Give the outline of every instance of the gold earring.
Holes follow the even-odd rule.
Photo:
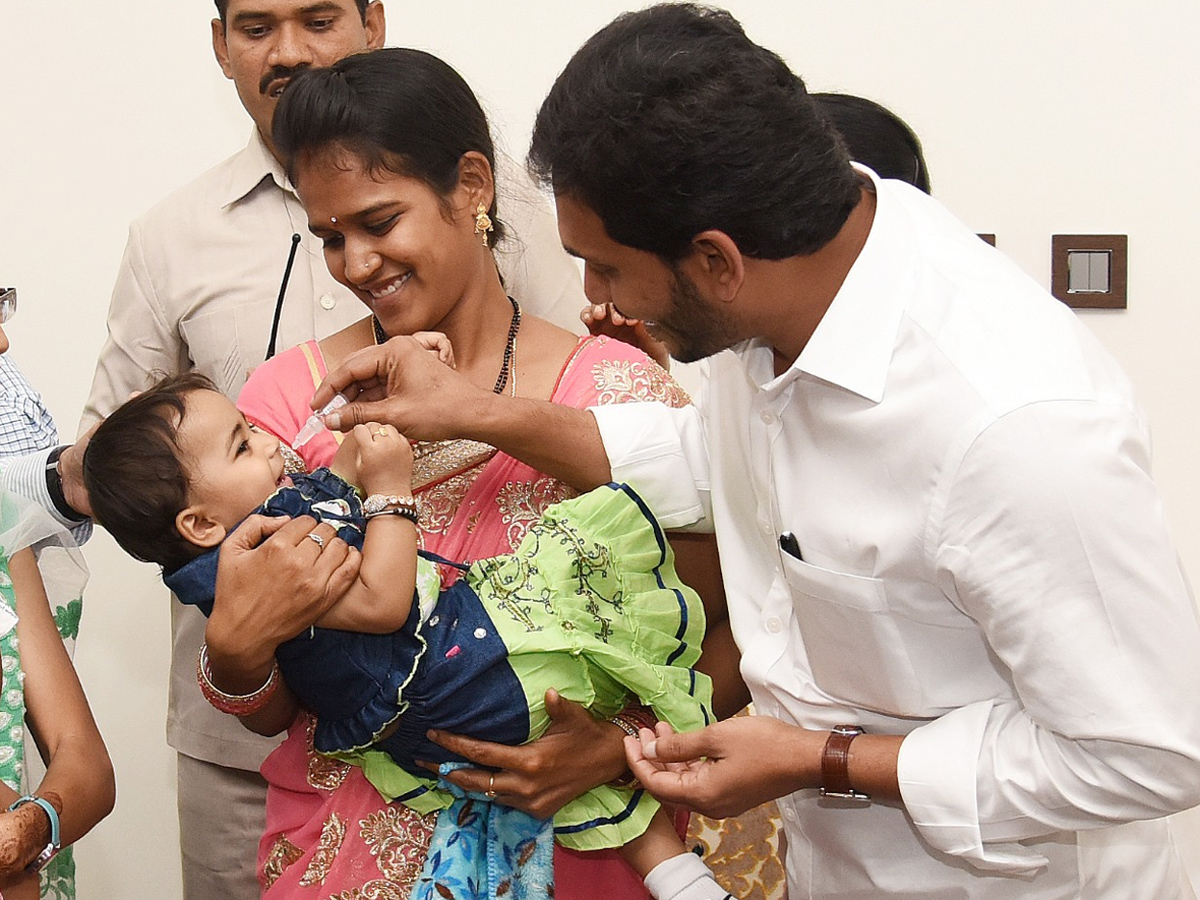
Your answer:
[[[487,247],[489,243],[488,234],[493,231],[494,226],[488,214],[487,209],[481,202],[477,207],[475,218],[474,233],[480,235],[483,246]]]

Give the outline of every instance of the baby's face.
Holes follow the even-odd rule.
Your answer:
[[[185,454],[183,461],[189,475],[189,504],[202,507],[207,515],[230,531],[278,488],[292,483],[284,473],[284,461],[277,438],[252,428],[232,402],[218,392],[203,390],[190,393],[186,398],[186,411],[177,433],[178,444]]]

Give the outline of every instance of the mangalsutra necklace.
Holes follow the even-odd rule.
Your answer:
[[[514,396],[516,382],[515,375],[512,371],[512,364],[515,357],[517,339],[522,317],[521,309],[517,301],[509,295],[513,311],[507,336],[501,367],[496,382],[493,388],[493,393],[500,394],[509,383],[511,377]],[[384,343],[389,339],[377,317],[372,317],[375,340],[378,345]]]

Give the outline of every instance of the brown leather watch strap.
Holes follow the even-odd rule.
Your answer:
[[[833,728],[823,748],[821,762],[822,781],[821,796],[864,801],[870,801],[869,795],[854,790],[850,783],[848,765],[850,744],[864,731],[859,726],[840,725]]]

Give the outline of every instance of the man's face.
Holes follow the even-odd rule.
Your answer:
[[[372,2],[368,8],[365,24],[354,0],[230,0],[224,24],[217,18],[212,23],[214,53],[225,75],[234,82],[241,100],[269,146],[273,114],[280,95],[291,77],[304,68],[329,66],[350,54],[382,46],[384,39],[384,17],[381,2]]]
[[[686,275],[681,266],[670,266],[655,254],[621,244],[609,236],[601,219],[589,206],[571,195],[559,194],[556,199],[560,237],[568,252],[584,261],[584,291],[592,304],[610,304],[624,316],[642,319],[651,336],[663,343],[674,358],[682,362],[690,362],[715,354],[738,341],[733,324],[720,306],[705,296],[701,288]]]

